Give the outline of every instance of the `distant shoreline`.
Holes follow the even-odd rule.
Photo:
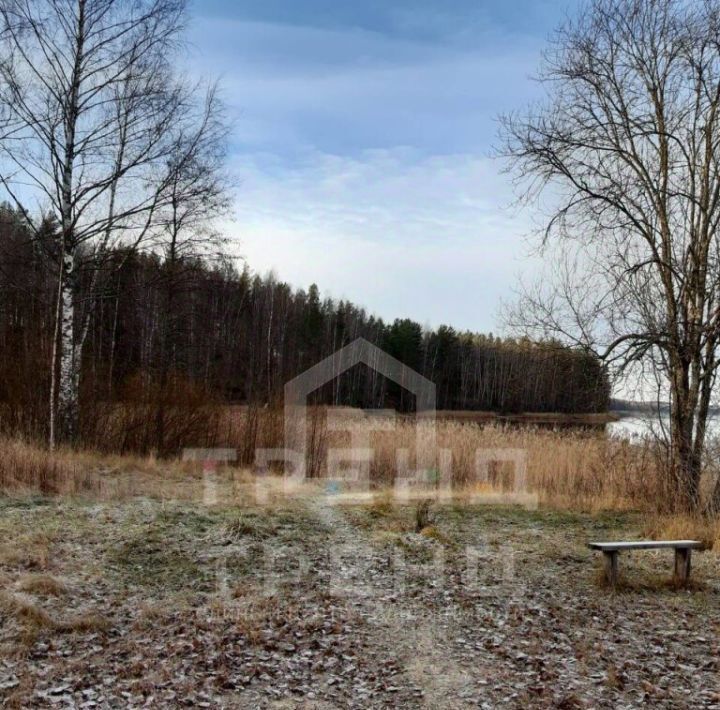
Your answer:
[[[670,402],[635,401],[616,399],[611,399],[610,403],[609,412],[621,417],[644,415],[656,415],[659,413],[666,415],[670,412]],[[711,406],[708,413],[712,416],[720,415],[720,406]]]

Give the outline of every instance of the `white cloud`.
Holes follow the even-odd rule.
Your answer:
[[[220,73],[236,127],[233,170],[242,184],[237,196],[237,219],[227,230],[239,240],[239,250],[255,271],[275,270],[279,278],[306,288],[312,281],[335,298],[347,298],[384,318],[407,317],[433,325],[443,323],[474,330],[492,330],[500,298],[509,296],[518,271],[526,269],[522,236],[529,231],[527,221],[504,209],[513,200],[509,183],[496,162],[484,157],[495,138],[497,113],[520,106],[537,90],[526,78],[536,67],[542,40],[536,36],[507,35],[474,10],[464,26],[456,26],[452,16],[418,13],[414,3],[412,16],[397,15],[390,24],[404,27],[404,33],[367,30],[353,24],[313,26],[231,17],[199,18],[194,31],[198,49],[191,73]]]
[[[512,196],[506,181],[498,179],[495,162],[472,155],[419,156],[414,150],[402,149],[367,151],[355,158],[309,153],[301,164],[289,167],[263,155],[238,160],[235,168],[243,183],[238,193],[237,221],[227,228],[239,241],[239,250],[255,271],[275,270],[279,277],[303,288],[314,282],[335,298],[347,298],[386,318],[409,317],[434,326],[444,323],[475,330],[493,330],[498,297],[509,294],[525,253],[521,236],[528,231],[528,223],[501,207],[510,203]]]

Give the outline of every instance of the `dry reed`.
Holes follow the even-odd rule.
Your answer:
[[[437,468],[423,472],[431,478],[451,480],[458,498],[462,489],[473,490],[479,484],[478,456],[484,458],[489,480],[479,482],[499,490],[513,487],[518,473],[513,464],[504,460],[508,451],[525,464],[523,489],[537,496],[539,504],[576,510],[638,510],[657,513],[666,495],[662,463],[653,444],[613,439],[602,432],[490,426],[475,423],[439,420],[436,426],[437,447],[443,452]],[[60,452],[53,454],[17,440],[0,439],[0,490],[6,493],[29,492],[51,495],[95,494],[105,498],[113,496],[108,480],[141,481],[124,485],[125,497],[157,490],[161,496],[193,497],[201,482],[199,465],[137,457],[104,456],[91,452]],[[431,440],[422,426],[416,427],[413,418],[397,417],[390,430],[376,431],[376,420],[355,418],[347,424],[351,432],[328,430],[324,409],[311,409],[308,428],[308,471],[313,478],[328,477],[327,455],[331,449],[347,449],[363,435],[373,452],[369,478],[375,491],[392,486],[406,465],[411,471],[416,465],[416,447],[428,447]],[[238,467],[232,478],[247,484],[247,469],[252,467],[257,448],[282,448],[284,428],[282,411],[228,406],[218,427],[218,445],[238,450]],[[193,448],[206,442],[190,439],[183,444]]]

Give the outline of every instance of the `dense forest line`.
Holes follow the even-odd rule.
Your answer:
[[[238,271],[227,258],[168,257],[168,253],[113,249],[100,261],[88,257],[80,273],[78,312],[90,314],[87,334],[83,339],[81,391],[83,400],[113,402],[155,397],[171,400],[181,386],[200,388],[224,401],[276,405],[288,380],[355,339],[362,336],[436,383],[439,408],[491,411],[584,412],[605,411],[609,400],[609,384],[602,366],[594,357],[550,343],[537,344],[456,331],[447,325],[430,332],[408,319],[386,323],[351,303],[322,298],[317,286],[298,291],[272,277],[255,275],[247,268]],[[38,235],[27,229],[23,218],[6,205],[0,211],[0,400],[24,428],[43,429],[46,425],[53,341],[57,336],[56,317],[58,266],[53,250],[55,226],[49,220]],[[410,394],[360,365],[316,394],[317,403],[371,407],[393,407],[405,412],[414,406]]]

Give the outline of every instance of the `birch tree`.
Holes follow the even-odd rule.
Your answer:
[[[152,236],[159,211],[168,198],[169,166],[177,149],[178,131],[194,99],[192,89],[176,78],[174,67],[184,20],[185,0],[4,0],[0,5],[0,102],[7,113],[1,133],[6,136],[0,145],[0,185],[33,225],[33,213],[53,214],[60,226],[58,388],[57,414],[61,439],[73,443],[78,431],[81,351],[87,333],[89,314],[79,301],[79,272],[81,257],[96,265],[111,246],[122,242],[136,247]]]
[[[505,150],[529,198],[544,194],[552,206],[543,243],[554,251],[554,282],[526,290],[515,321],[534,335],[554,336],[598,353],[620,373],[643,368],[670,393],[671,411],[668,441],[669,504],[691,511],[700,509],[700,481],[705,455],[708,417],[720,359],[720,4],[717,0],[594,0],[584,5],[578,18],[561,27],[546,57],[541,75],[547,98],[527,111],[504,118]]]

